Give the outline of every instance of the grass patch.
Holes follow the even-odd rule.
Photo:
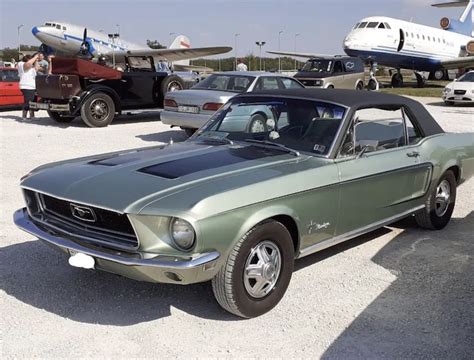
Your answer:
[[[384,88],[380,89],[381,92],[386,93],[401,95],[405,95],[419,97],[434,97],[441,98],[443,90],[443,88],[436,87],[434,88],[427,87],[425,88],[415,88],[405,87],[403,88]]]

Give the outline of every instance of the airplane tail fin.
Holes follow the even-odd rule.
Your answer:
[[[458,20],[445,17],[441,19],[440,24],[443,29],[454,32],[463,34],[469,36],[474,36],[474,18],[474,0],[460,0],[456,1],[451,1],[442,3],[438,3],[431,5],[439,8],[465,7],[462,14]]]
[[[183,35],[178,35],[175,39],[171,44],[169,48],[172,49],[187,49],[191,48],[191,43],[188,37]],[[189,60],[182,60],[180,61],[175,61],[174,64],[176,65],[187,66],[190,64]]]

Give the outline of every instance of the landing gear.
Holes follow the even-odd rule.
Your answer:
[[[377,70],[377,62],[370,61],[370,70],[369,74],[370,78],[367,84],[367,87],[369,91],[378,91],[379,89],[379,84],[377,80],[375,75]]]
[[[424,77],[420,74],[416,72],[413,74],[415,74],[417,82],[417,87],[419,88],[423,88],[425,84],[425,80]]]
[[[403,87],[403,77],[399,69],[398,68],[396,73],[392,75],[391,84],[393,88],[398,88]]]
[[[437,81],[444,80],[449,80],[448,71],[444,69],[440,69],[435,71],[430,72],[429,79],[432,80],[439,80]]]

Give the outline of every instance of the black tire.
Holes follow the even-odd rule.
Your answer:
[[[438,230],[444,228],[449,223],[454,209],[456,198],[456,180],[452,171],[447,171],[440,179],[434,188],[431,190],[426,199],[425,208],[415,214],[415,218],[418,225],[423,228]],[[440,193],[443,185],[449,185],[449,197],[446,203],[446,208],[444,211],[437,200],[438,196],[442,198]]]
[[[370,79],[367,86],[370,91],[375,91],[377,88],[377,84],[375,80],[374,79]]]
[[[59,123],[68,123],[72,122],[75,118],[75,116],[66,115],[62,115],[61,113],[48,110],[47,112],[49,117],[53,120]]]
[[[364,85],[363,82],[359,81],[356,86],[356,90],[362,90],[364,89]]]
[[[334,89],[334,86],[332,85],[330,85],[326,88],[329,89]]]
[[[257,114],[253,114],[249,123],[248,130],[249,133],[261,133],[266,132],[268,131],[267,124],[266,125],[267,118],[264,114],[260,113],[255,113]]]
[[[186,136],[190,137],[199,129],[191,128],[180,128],[185,131]]]
[[[114,118],[115,114],[115,105],[111,97],[104,93],[99,92],[92,95],[85,101],[81,107],[81,116],[83,121],[90,127],[105,127],[109,125]]]
[[[171,91],[176,91],[184,89],[184,82],[179,76],[175,75],[169,75],[162,81],[161,86],[161,93],[164,99],[164,95],[168,92]]]
[[[294,249],[291,236],[285,226],[275,221],[268,221],[255,226],[239,240],[230,253],[225,263],[212,281],[213,292],[219,304],[227,311],[240,317],[249,318],[260,316],[275,307],[284,295],[291,279],[294,263]],[[262,297],[257,298],[251,295],[246,287],[249,283],[244,275],[246,267],[252,265],[252,257],[257,249],[262,246],[271,245],[274,249],[278,249],[275,256],[279,256],[280,262],[280,269],[278,274],[273,273],[273,285],[268,284],[264,286],[268,292]],[[261,266],[267,270],[261,271],[266,274],[260,278],[270,276],[267,272],[269,263]]]
[[[399,88],[403,87],[404,81],[403,83],[403,78],[401,74],[397,72],[393,75],[391,80],[391,84],[393,88]]]
[[[445,101],[444,103],[448,106],[453,106],[455,104],[454,101]]]

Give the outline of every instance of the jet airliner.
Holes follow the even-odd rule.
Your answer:
[[[366,17],[357,23],[343,41],[343,48],[346,54],[364,59],[367,63],[384,65],[398,70],[403,69],[413,70],[421,87],[423,80],[418,72],[425,71],[430,72],[430,76],[439,79],[447,78],[447,69],[453,69],[473,67],[474,63],[473,12],[474,0],[458,1],[432,5],[439,7],[454,7],[465,6],[465,10],[459,20],[444,18],[440,21],[441,29],[383,16]],[[317,54],[309,54],[290,52],[268,51],[274,54],[305,57],[309,58],[321,56]],[[392,76],[392,86],[398,87],[403,85],[403,79],[399,71]]]

